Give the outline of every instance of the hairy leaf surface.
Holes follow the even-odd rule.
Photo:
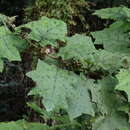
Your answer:
[[[53,110],[62,108],[67,110],[71,119],[75,118],[79,116],[83,113],[90,114],[88,115],[92,115],[94,114],[92,106],[90,99],[90,96],[88,91],[88,87],[93,84],[90,80],[86,81],[85,79],[80,78],[74,74],[70,72],[63,70],[59,69],[52,65],[49,65],[41,61],[39,61],[36,70],[28,73],[27,75],[37,82],[37,86],[33,89],[31,90],[30,95],[37,95],[37,94],[43,97],[43,101],[47,111],[53,111]]]
[[[95,40],[95,44],[103,44],[105,50],[115,53],[125,54],[129,54],[130,51],[129,46],[129,38],[128,34],[123,32],[121,28],[115,28],[117,29],[113,28],[115,29],[111,28],[108,28],[110,29],[105,29],[101,31],[97,31],[92,33],[93,37],[97,40]]]
[[[60,52],[59,56],[60,54],[63,58],[67,59],[71,58],[75,57],[74,58],[83,60],[86,59],[87,55],[91,53],[95,52],[96,49],[95,48],[91,40],[91,38],[84,35],[81,35],[77,34],[71,37],[67,38],[67,43],[68,43],[66,47],[61,48]]]
[[[17,124],[18,123],[11,121],[13,122],[4,123],[0,123],[0,130],[24,130],[24,128],[23,128]]]
[[[51,19],[46,17],[42,17],[40,20],[27,23],[28,24],[23,25],[18,28],[18,31],[20,31],[20,28],[24,26],[25,27],[30,28],[32,30],[30,34],[28,34],[28,38],[30,38],[30,39],[38,41],[43,46],[49,44],[50,44],[54,45],[56,41],[56,40],[60,40],[65,41],[65,37],[67,33],[67,29],[66,25],[63,21],[54,19]]]
[[[63,59],[70,59],[72,58],[76,60],[79,60],[85,67],[89,65],[88,64],[92,63],[93,65],[94,60],[93,62],[93,57],[92,55],[95,51],[96,53],[96,50],[93,43],[92,42],[91,38],[84,35],[81,35],[77,34],[71,37],[67,38],[67,42],[68,44],[64,47],[60,49],[59,56],[62,56]]]

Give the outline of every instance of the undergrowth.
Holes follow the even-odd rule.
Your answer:
[[[124,6],[120,7],[116,7],[98,10],[93,14],[104,19],[112,19],[114,22],[109,27],[99,31],[91,32],[91,35],[87,36],[84,34],[76,34],[72,36],[67,36],[67,26],[65,22],[56,19],[43,16],[39,20],[30,22],[16,27],[12,24],[16,17],[8,17],[1,14],[0,19],[1,24],[0,31],[0,69],[1,73],[8,70],[5,64],[13,65],[12,62],[16,62],[21,63],[22,59],[22,55],[25,50],[30,50],[28,53],[32,54],[33,59],[31,63],[31,70],[22,72],[23,78],[27,76],[35,82],[35,86],[25,95],[32,98],[26,103],[31,110],[35,111],[43,123],[29,122],[29,118],[27,115],[20,120],[0,123],[0,129],[29,130],[52,130],[58,130],[56,129],[65,130],[130,130],[129,117],[129,108],[130,110],[129,102],[130,98],[129,87],[129,79],[130,75],[129,71],[130,57],[129,41],[130,33],[129,35],[130,21],[130,9]]]

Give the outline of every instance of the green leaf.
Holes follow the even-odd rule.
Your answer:
[[[61,48],[60,51],[59,56],[62,56],[63,59],[68,59],[73,58],[80,61],[84,66],[86,69],[90,63],[93,67],[90,69],[94,70],[98,70],[102,68],[102,69],[113,72],[118,69],[120,68],[121,64],[121,56],[110,52],[108,52],[104,50],[96,50],[91,40],[92,39],[83,35],[82,35],[77,34],[73,36],[68,38],[67,40],[68,44],[67,43],[66,47]]]
[[[59,54],[57,55],[62,56],[63,59],[69,59],[74,58],[75,60],[79,60],[85,67],[88,66],[88,65],[90,61],[89,62],[90,58],[92,61],[92,55],[96,50],[92,42],[91,38],[84,35],[81,35],[77,34],[75,35],[67,38],[67,43],[68,43],[65,47],[61,48]]]
[[[20,39],[16,36],[10,33],[10,31],[9,31],[5,28],[4,27],[0,27],[0,71],[4,70],[3,69],[3,63],[2,58],[6,58],[10,60],[18,61],[21,60],[20,53],[19,55],[19,50],[17,49],[21,49],[21,51],[23,50],[26,45],[24,44],[26,44],[24,40]]]
[[[31,29],[32,30],[30,34],[28,34],[28,38],[33,39],[31,40],[35,40],[39,42],[40,42],[41,46],[48,45],[46,44],[50,44],[54,45],[57,39],[58,40],[65,41],[65,37],[67,33],[67,27],[65,23],[63,21],[54,19],[54,18],[51,19],[46,17],[42,17],[40,20],[36,21],[30,22],[26,24],[18,27],[17,31],[21,31],[20,30],[21,27],[26,27]]]
[[[122,29],[123,28],[118,28],[114,29],[112,28],[108,28],[110,29],[105,29],[101,31],[97,31],[92,33],[93,37],[97,40],[95,40],[95,44],[103,44],[105,50],[115,53],[119,53],[123,54],[121,53],[129,54],[130,50],[128,47],[129,47],[129,38],[128,34],[123,32]]]
[[[105,117],[101,117],[97,119],[95,123],[93,124],[92,129],[93,130],[125,130],[130,129],[130,127],[129,122],[128,124],[126,118],[125,120],[125,115],[123,115],[119,113],[115,113],[117,112],[113,113],[110,115]]]
[[[68,102],[69,106],[68,111],[70,118],[75,118],[83,114],[88,114],[94,116],[94,112],[92,107],[92,103],[89,101],[91,101],[89,96],[90,96],[88,92],[88,91],[87,87],[91,86],[92,88],[93,84],[93,81],[89,80],[87,80],[87,81],[83,83],[83,81],[79,81],[79,83],[77,83],[77,86],[75,82],[76,89],[75,87],[75,92],[77,97],[74,98],[74,97],[70,100],[68,100]]]
[[[30,107],[36,112],[42,116],[40,117],[43,117],[45,119],[50,119],[51,118],[52,120],[52,116],[53,116],[51,112],[47,112],[47,111],[41,108],[34,102],[29,102],[26,104]]]
[[[32,95],[41,95],[39,96],[43,97],[43,102],[45,106],[47,111],[51,111],[56,110],[61,108],[67,110],[71,119],[75,118],[79,116],[83,113],[91,115],[95,115],[94,114],[92,106],[90,99],[90,96],[88,91],[88,87],[94,83],[89,80],[85,80],[85,79],[78,76],[71,72],[64,70],[59,69],[52,65],[49,65],[41,61],[39,61],[36,70],[28,73],[27,75],[37,82],[37,86],[33,89],[31,91],[29,94]]]
[[[128,101],[130,102],[130,79],[129,81],[130,77],[130,71],[129,70],[121,69],[119,73],[119,74],[116,75],[117,78],[119,82],[116,87],[117,90],[123,91],[127,93],[128,97]]]
[[[60,51],[59,55],[63,57],[65,59],[73,58],[73,57],[77,59],[84,59],[88,56],[87,55],[95,51],[95,48],[92,42],[91,38],[84,35],[77,34],[71,37],[68,37],[67,40],[67,44],[68,42],[67,46],[64,47],[60,49]]]
[[[129,119],[128,120],[129,124],[130,122],[130,103],[127,104],[122,106],[117,109],[120,111],[122,111],[126,113],[127,114]]]
[[[22,130],[52,130],[51,128],[46,125],[45,125],[41,123],[31,123],[24,120],[19,120],[15,122],[19,125],[19,127],[21,127],[22,128]],[[15,130],[15,129],[11,129],[11,130]],[[19,130],[21,130],[20,128]],[[5,124],[7,124],[5,123]],[[12,127],[13,128],[13,127]],[[17,129],[16,129],[17,130]]]
[[[4,122],[0,123],[0,130],[25,130],[15,122],[11,121],[13,122],[3,123]]]
[[[126,7],[122,6],[124,7],[116,7],[103,9],[97,10],[94,14],[94,15],[98,15],[100,17],[104,19],[108,19],[119,20],[125,20],[130,19],[130,9]]]
[[[93,86],[95,87],[89,88],[91,89],[92,97],[92,101],[96,104],[95,109],[96,110],[99,116],[96,118],[95,122],[93,122],[92,126],[92,130],[112,130],[121,129],[121,130],[126,128],[130,129],[130,126],[128,122],[127,123],[126,115],[124,113],[120,113],[118,112],[118,108],[122,105],[120,100],[118,98],[115,92],[114,91],[115,87],[117,83],[117,79],[110,76],[107,77],[103,78],[102,80],[98,81],[98,85]],[[100,113],[102,114],[99,115],[99,113]]]
[[[114,92],[115,85],[117,84],[117,80],[115,78],[108,76],[110,77],[106,77],[101,80],[98,81],[98,85],[96,85],[90,88],[92,95],[92,100],[96,105],[96,111],[106,115],[107,114],[112,113],[110,112],[115,111],[115,109],[117,109],[120,105],[120,101],[118,101],[118,100],[115,93]]]
[[[92,34],[95,39],[94,45],[95,44],[103,45],[105,51],[112,52],[110,53],[115,55],[118,56],[117,60],[119,64],[120,60],[122,63],[120,63],[124,66],[123,60],[124,61],[125,59],[128,63],[129,66],[130,62],[130,53],[129,53],[130,51],[129,46],[130,48],[129,40],[130,42],[129,38],[129,34],[127,33],[126,32],[130,26],[130,23],[126,22],[116,22],[113,24],[108,28],[101,31],[92,32]]]
[[[92,62],[93,60],[93,65],[92,69],[95,70],[100,70],[102,67],[102,69],[110,72],[111,73],[116,72],[122,65],[122,63],[121,56],[115,53],[110,52],[103,50],[100,50],[96,51],[96,53],[93,53],[92,57],[93,56],[90,60]]]
[[[127,33],[129,28],[130,28],[130,22],[124,21],[117,21],[115,22],[109,26],[109,28],[117,30],[115,29],[119,29],[122,30],[123,33],[125,33],[129,34]]]
[[[20,60],[19,52],[18,52],[16,48],[13,44],[12,40],[13,40],[11,36],[9,35],[7,34],[9,34],[8,30],[6,31],[4,27],[1,27],[0,30],[0,32],[4,32],[0,34],[0,55],[1,57],[5,57],[12,60]]]

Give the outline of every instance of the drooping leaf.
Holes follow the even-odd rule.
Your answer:
[[[17,61],[21,60],[21,58],[19,53],[19,49],[21,49],[21,52],[24,48],[25,46],[26,48],[26,42],[24,40],[20,39],[16,36],[10,33],[10,31],[3,27],[0,27],[0,71],[4,70],[3,69],[3,63],[2,58],[7,58],[8,60],[12,60]]]
[[[42,17],[40,20],[36,21],[30,22],[26,24],[19,27],[18,27],[17,31],[21,31],[20,30],[21,27],[26,27],[31,29],[31,31],[29,35],[28,33],[28,38],[29,38],[36,41],[40,42],[41,46],[48,45],[46,44],[50,44],[54,45],[57,39],[58,40],[65,41],[65,37],[67,33],[67,29],[66,25],[63,21],[54,19],[54,18],[51,19],[46,17]]]
[[[119,74],[116,75],[117,78],[119,82],[116,87],[117,90],[123,91],[127,93],[128,97],[128,101],[130,102],[130,79],[129,81],[130,75],[130,71],[129,70],[121,69],[119,73]]]
[[[43,102],[45,106],[47,111],[52,111],[56,109],[60,109],[61,108],[67,110],[71,119],[75,118],[79,116],[83,113],[90,114],[88,115],[92,115],[94,114],[92,106],[90,99],[90,96],[88,90],[88,86],[92,85],[94,83],[90,81],[80,78],[76,75],[71,72],[59,69],[52,65],[49,65],[41,61],[39,61],[36,70],[28,73],[27,75],[37,82],[37,86],[33,89],[31,90],[30,95],[41,95],[39,96],[43,97]]]
[[[98,15],[100,17],[104,19],[108,19],[119,20],[127,20],[128,19],[129,21],[130,17],[130,9],[126,7],[122,6],[124,7],[116,7],[103,9],[97,10],[94,14],[94,15]]]

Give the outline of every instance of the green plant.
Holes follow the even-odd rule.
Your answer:
[[[96,11],[94,14],[104,19],[113,19],[115,22],[103,30],[92,32],[93,42],[91,37],[81,34],[76,34],[70,37],[67,36],[67,26],[63,21],[52,18],[42,17],[38,21],[34,21],[14,28],[11,23],[7,24],[7,17],[6,16],[0,21],[4,24],[1,28],[0,35],[1,41],[0,49],[2,53],[0,53],[1,61],[0,70],[3,71],[3,62],[4,58],[13,61],[20,60],[20,53],[22,53],[25,48],[33,48],[33,53],[36,53],[36,67],[31,71],[25,74],[36,82],[36,86],[27,94],[33,96],[33,101],[26,104],[38,113],[40,118],[44,119],[44,124],[34,123],[30,123],[24,120],[0,124],[0,129],[26,129],[32,130],[38,129],[53,130],[58,129],[65,130],[69,129],[70,130],[111,130],[119,129],[121,130],[130,129],[130,124],[129,124],[125,113],[129,114],[129,63],[130,52],[129,47],[129,40],[130,14],[129,16],[130,9],[123,7],[116,7]],[[37,103],[40,99],[42,106],[41,108]],[[14,30],[12,32],[8,29],[10,25]],[[101,46],[101,48],[97,48],[97,44]],[[49,120],[51,123],[47,124]]]

